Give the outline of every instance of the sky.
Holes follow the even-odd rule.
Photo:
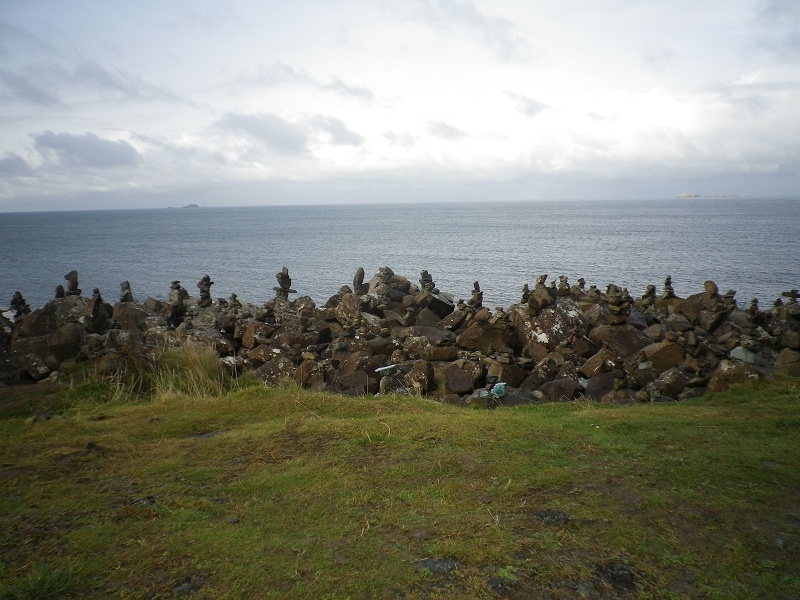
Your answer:
[[[796,0],[416,0],[172,1],[0,0],[0,211],[157,207],[193,203],[209,206],[346,202],[491,201],[554,199],[669,198],[685,192],[711,195],[800,196],[800,3]]]

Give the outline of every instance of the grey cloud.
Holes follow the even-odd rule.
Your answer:
[[[0,97],[8,101],[15,101],[49,107],[66,104],[59,93],[63,93],[68,96],[70,89],[88,90],[101,95],[115,94],[131,100],[145,101],[152,100],[174,102],[184,102],[168,90],[147,83],[137,76],[121,71],[112,71],[91,60],[85,60],[78,63],[71,73],[53,61],[45,61],[20,67],[16,71],[0,68],[0,89],[5,88],[6,94],[0,93]]]
[[[619,116],[615,114],[609,115],[604,115],[594,112],[590,112],[585,114],[590,118],[595,121],[601,122],[606,121],[617,121],[619,118]]]
[[[427,128],[428,132],[440,138],[452,141],[457,141],[469,136],[467,133],[443,121],[429,121]]]
[[[20,54],[24,56],[29,60],[33,57],[50,56],[58,55],[59,53],[56,48],[29,31],[11,24],[5,21],[0,20],[0,56],[11,56],[15,54]]]
[[[247,79],[253,82],[269,87],[286,84],[304,85],[318,90],[331,92],[346,97],[351,97],[369,103],[375,100],[374,93],[366,87],[348,83],[337,77],[332,78],[329,82],[320,81],[306,73],[298,71],[292,67],[278,60],[268,65],[260,64],[257,69],[255,76]]]
[[[16,154],[12,153],[6,155],[6,157],[0,160],[0,177],[24,177],[33,175],[33,170],[29,164],[23,158]]]
[[[0,98],[10,101],[16,101],[49,107],[61,105],[62,101],[55,92],[42,85],[29,76],[23,76],[5,69],[0,68],[0,86],[5,87],[6,93],[1,95]]]
[[[800,4],[795,0],[761,0],[758,5],[757,9],[757,13],[759,17],[765,20],[772,21],[800,19]]]
[[[308,153],[308,134],[304,127],[285,120],[271,113],[255,115],[228,113],[215,123],[218,127],[232,131],[242,133],[259,141],[266,147],[281,154],[300,155]]]
[[[796,95],[800,90],[800,81],[794,80],[784,80],[782,81],[772,81],[737,83],[713,88],[713,92],[717,97],[726,102],[740,112],[749,116],[754,116],[768,111],[772,106],[774,99],[783,94],[789,94]]]
[[[113,72],[92,60],[83,60],[74,69],[73,82],[79,86],[91,89],[112,91],[120,94],[127,98],[142,100],[150,99],[163,100],[179,100],[176,96],[168,91],[148,83],[136,76],[122,71]]]
[[[671,48],[662,45],[654,47],[645,47],[643,55],[643,63],[649,68],[654,71],[659,72],[663,71],[673,63],[677,55]]]
[[[109,168],[121,166],[130,166],[136,164],[139,159],[139,155],[135,148],[125,141],[119,140],[115,141],[103,139],[92,133],[81,135],[66,133],[55,133],[50,130],[34,135],[35,147],[43,156],[55,155],[64,164],[75,166],[84,166],[102,168]]]
[[[410,148],[414,146],[416,141],[415,137],[408,133],[398,133],[391,131],[386,131],[383,135],[392,145]]]
[[[795,57],[800,56],[800,3],[795,0],[761,0],[758,4],[756,10],[756,19],[762,23],[765,28],[764,34],[759,38],[759,44],[763,49],[782,57],[788,56]]]
[[[332,117],[317,115],[311,119],[312,125],[330,135],[331,143],[335,145],[343,145],[358,146],[362,145],[364,141],[364,137],[348,128],[342,120]]]
[[[551,108],[547,105],[524,95],[507,92],[507,94],[514,102],[518,111],[527,116],[532,118]]]
[[[400,11],[403,18],[422,23],[438,31],[456,26],[478,36],[483,43],[494,50],[503,60],[529,61],[535,54],[542,54],[538,49],[535,53],[528,44],[514,34],[514,23],[505,18],[487,15],[479,11],[473,2],[456,0],[419,0],[405,4],[400,8],[394,5],[389,5],[390,11]]]

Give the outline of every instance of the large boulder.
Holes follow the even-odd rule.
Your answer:
[[[457,345],[461,348],[480,352],[485,355],[489,355],[501,347],[518,347],[516,336],[508,328],[501,324],[493,324],[486,322],[473,322],[465,331],[458,336],[457,341]]]
[[[514,327],[518,338],[523,346],[531,342],[536,342],[545,344],[550,352],[574,335],[576,329],[586,329],[586,322],[578,304],[574,301],[566,297],[559,297],[556,305],[540,310],[535,317],[530,314],[527,305],[522,304],[514,305],[509,309],[510,320]]]
[[[22,317],[15,326],[12,336],[12,341],[32,337],[51,336],[66,323],[81,323],[85,313],[89,300],[80,296],[67,296],[49,301],[46,305]]]
[[[497,399],[498,404],[508,407],[522,405],[536,404],[540,403],[540,399],[535,396],[531,393],[521,389],[513,387],[506,387],[503,395]]]
[[[775,374],[780,375],[794,377],[800,377],[800,351],[789,348],[784,348],[778,356],[775,365]]]
[[[610,351],[620,357],[629,357],[637,353],[652,343],[651,339],[646,335],[632,326],[627,324],[621,325],[601,325],[593,328],[588,337],[593,342],[599,346],[607,348]]]
[[[261,381],[268,385],[275,385],[283,380],[294,378],[295,366],[293,362],[287,358],[282,356],[278,356],[256,369],[254,373]]]
[[[50,336],[43,336],[29,337],[13,340],[8,352],[8,358],[11,364],[25,373],[31,378],[36,381],[43,379],[58,369],[61,361],[53,355],[48,346]]]
[[[148,328],[149,323],[154,317],[159,321],[163,322],[163,318],[158,317],[154,314],[147,310],[144,306],[134,302],[119,302],[114,305],[112,314],[112,318],[121,330],[143,330]]]
[[[464,369],[455,364],[453,364],[446,369],[445,373],[446,385],[446,389],[449,394],[453,394],[464,395],[472,392],[474,388],[474,383],[472,374]]]
[[[663,372],[681,365],[686,355],[686,352],[682,345],[676,342],[664,341],[646,346],[643,351],[648,361],[652,363],[652,368],[659,372]]]
[[[660,391],[661,395],[674,399],[678,399],[687,386],[689,379],[683,372],[676,368],[672,368],[663,373],[652,383],[651,387]]]
[[[717,368],[711,376],[707,389],[708,392],[722,392],[727,391],[737,386],[761,379],[763,378],[763,373],[753,365],[745,363],[741,363],[731,360],[722,360]]]
[[[53,335],[49,337],[47,345],[49,353],[53,355],[59,363],[71,358],[75,358],[80,352],[82,347],[87,341],[87,334],[83,327],[78,323],[64,323]]]
[[[421,396],[433,390],[434,386],[434,371],[430,362],[422,360],[414,362],[409,372],[405,375],[404,379],[407,387],[413,393]]]
[[[615,377],[613,372],[602,372],[593,376],[586,382],[585,395],[592,400],[599,401],[610,392],[614,391],[615,383]]]
[[[541,395],[541,400],[545,402],[565,402],[573,400],[580,397],[583,393],[584,389],[577,380],[569,378],[559,378],[545,383],[537,390]]]
[[[611,371],[613,365],[617,360],[617,355],[606,349],[602,349],[596,353],[585,361],[583,365],[579,369],[579,373],[587,378],[591,378],[601,373]]]

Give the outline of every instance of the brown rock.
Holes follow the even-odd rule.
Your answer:
[[[318,390],[320,390],[326,386],[325,375],[325,371],[319,361],[306,359],[297,368],[294,374],[294,378],[302,387]]]
[[[246,352],[246,357],[258,364],[261,364],[269,362],[280,355],[280,350],[274,349],[268,345],[260,345]]]
[[[40,380],[48,376],[52,372],[58,369],[60,362],[50,351],[48,347],[50,336],[26,337],[12,341],[8,351],[8,358],[13,366],[23,371],[36,381]]]
[[[48,350],[56,359],[59,363],[70,358],[75,358],[80,352],[81,347],[87,342],[87,336],[85,330],[79,323],[66,323],[59,328],[49,339],[47,344]]]
[[[456,365],[452,365],[445,370],[446,384],[446,389],[449,394],[456,394],[461,395],[471,393],[474,388],[474,384],[472,374]]]
[[[261,344],[266,344],[271,336],[280,328],[280,323],[269,324],[254,320],[251,320],[243,325],[241,339],[242,346],[246,348],[251,349]]]
[[[585,395],[595,401],[600,401],[605,395],[614,390],[615,378],[613,372],[605,372],[603,373],[599,373],[590,378],[586,384]]]
[[[675,342],[663,341],[648,346],[643,349],[644,354],[651,363],[654,369],[660,372],[666,371],[674,367],[678,367],[683,361],[686,355],[684,348],[679,344]]]
[[[788,348],[794,350],[800,350],[800,331],[787,330],[783,335],[783,344]]]
[[[670,398],[677,399],[686,388],[689,381],[689,378],[677,368],[673,368],[663,373],[653,382],[652,386],[661,390],[661,394]]]
[[[440,329],[452,331],[457,331],[464,323],[469,312],[462,310],[456,310],[450,314],[450,315],[439,321],[439,323],[435,326]]]
[[[378,388],[378,382],[376,378],[371,376],[365,371],[357,371],[349,373],[339,373],[335,378],[335,385],[338,390],[342,392],[346,392],[352,395],[360,395],[370,393],[376,393]]]
[[[23,338],[47,336],[53,335],[59,328],[68,323],[78,323],[86,310],[89,300],[80,296],[67,296],[49,301],[45,306],[35,310],[21,317],[15,326],[12,335],[12,342]]]
[[[611,352],[605,349],[601,350],[585,361],[585,362],[579,369],[579,373],[587,378],[591,378],[601,373],[611,370],[613,363],[617,360],[617,356]]]
[[[778,356],[775,365],[775,374],[780,375],[794,377],[800,377],[800,351],[789,348],[785,348]]]
[[[116,322],[120,329],[127,330],[142,330],[146,329],[148,320],[156,315],[146,310],[143,306],[133,302],[119,302],[114,305],[112,315],[112,319]]]
[[[428,361],[447,362],[451,362],[458,359],[458,352],[456,347],[452,346],[428,346],[421,357]]]
[[[528,314],[526,305],[515,305],[510,308],[509,315],[516,332],[516,336],[524,346],[534,341],[546,345],[549,350],[553,350],[571,337],[576,329],[586,329],[587,325],[583,315],[577,303],[566,297],[559,297],[556,306],[551,306],[542,310],[535,316]]]
[[[707,389],[708,392],[722,392],[730,390],[734,387],[754,381],[763,378],[763,374],[753,365],[746,363],[739,363],[729,360],[721,360],[718,367],[712,374]]]
[[[410,371],[405,375],[404,379],[407,387],[414,393],[421,396],[433,390],[434,386],[434,374],[432,365],[428,361],[420,360],[414,363]]]
[[[565,402],[573,400],[581,396],[583,392],[583,388],[580,385],[577,380],[564,378],[551,381],[544,384],[538,390],[542,395],[541,400],[545,402]]]
[[[513,347],[518,346],[516,339],[512,332],[502,325],[494,324],[473,322],[457,339],[457,345],[462,348],[469,350],[476,350],[486,355],[490,355],[497,349],[503,346],[508,346]]]
[[[654,324],[643,331],[644,334],[654,342],[658,342],[664,339],[666,328],[661,324]]]
[[[606,325],[601,325],[592,329],[588,337],[591,341],[599,346],[605,347],[611,352],[618,356],[627,357],[634,355],[644,348],[652,343],[650,338],[630,325],[625,324],[616,326]]]
[[[285,357],[279,356],[267,362],[253,372],[260,380],[269,385],[275,385],[281,381],[287,379],[292,379],[295,372],[295,366],[293,362]]]

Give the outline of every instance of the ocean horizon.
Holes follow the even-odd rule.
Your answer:
[[[473,281],[480,282],[486,306],[506,306],[519,301],[523,285],[546,273],[551,281],[564,274],[574,283],[580,276],[603,291],[609,283],[625,287],[637,298],[650,283],[660,291],[668,274],[678,295],[685,296],[702,291],[704,280],[713,279],[723,291],[734,288],[741,307],[757,297],[763,310],[786,290],[800,287],[800,271],[796,257],[800,226],[800,198],[715,197],[654,200],[506,201],[502,202],[304,205],[93,210],[2,213],[0,217],[0,304],[8,304],[14,291],[20,291],[33,309],[47,303],[68,272],[77,269],[83,294],[89,297],[96,286],[108,303],[117,301],[121,281],[129,280],[136,300],[167,298],[170,282],[179,279],[192,296],[199,294],[195,283],[208,273],[213,281],[212,298],[227,298],[231,293],[258,305],[274,296],[275,274],[287,266],[298,296],[310,296],[319,306],[344,285],[350,285],[357,268],[364,267],[368,279],[383,265],[417,283],[421,270],[428,270],[439,288],[459,298],[469,299]]]

